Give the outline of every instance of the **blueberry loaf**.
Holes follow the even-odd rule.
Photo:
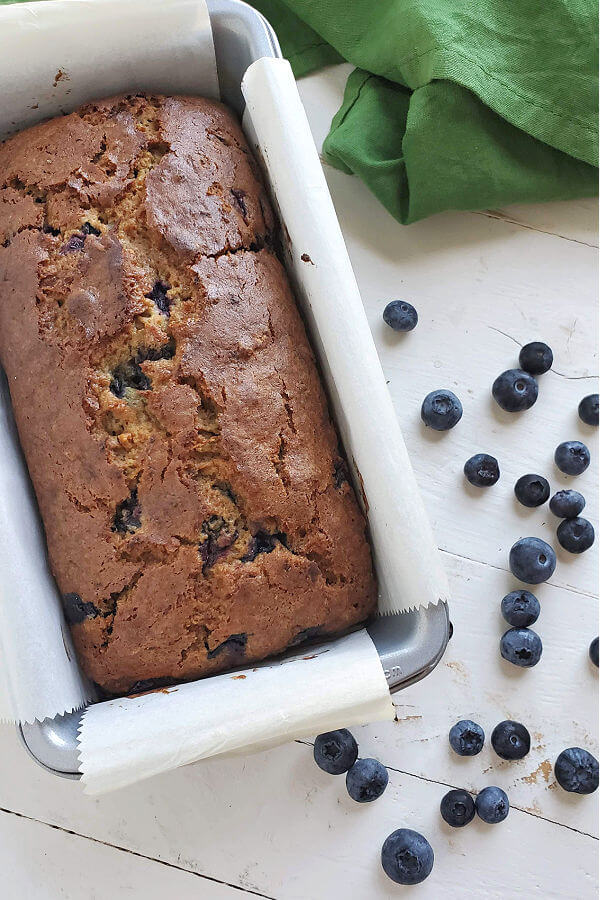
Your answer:
[[[188,680],[272,655],[315,636],[334,634],[366,619],[374,608],[376,592],[364,521],[349,483],[309,344],[283,269],[273,249],[273,215],[255,163],[235,118],[222,105],[200,98],[125,96],[101,101],[18,134],[0,146],[0,358],[7,374],[20,436],[45,527],[50,564],[59,587],[81,664],[90,678],[110,693],[133,691],[174,680]]]

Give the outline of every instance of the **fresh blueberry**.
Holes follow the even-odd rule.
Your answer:
[[[453,392],[446,390],[437,390],[428,394],[423,401],[421,411],[421,418],[425,425],[430,427],[437,431],[446,431],[455,426],[462,417],[463,409],[460,401]]]
[[[501,604],[501,609],[504,619],[511,625],[515,627],[528,627],[536,622],[540,613],[540,605],[538,600],[533,593],[526,590],[517,590],[511,592],[504,597]]]
[[[530,752],[531,740],[530,735],[526,727],[521,723],[510,720],[506,720],[499,723],[494,729],[491,736],[491,743],[494,750],[498,756],[505,760],[516,760],[524,758]]]
[[[516,542],[510,550],[509,559],[510,569],[515,577],[528,584],[538,584],[548,580],[552,575],[556,567],[556,554],[552,547],[544,541],[535,537],[525,537]]]
[[[357,802],[362,803],[371,802],[381,796],[387,786],[389,778],[387,770],[383,764],[372,758],[358,759],[346,774],[346,787],[351,798]]]
[[[515,628],[508,629],[503,635],[500,642],[500,649],[502,657],[509,662],[520,667],[533,667],[538,663],[542,654],[542,641],[537,633],[527,628]]]
[[[563,520],[557,528],[557,537],[560,544],[564,549],[571,553],[581,553],[586,551],[593,545],[595,538],[594,528],[588,520],[582,517],[576,517]]]
[[[554,459],[557,466],[564,474],[574,476],[579,475],[587,469],[590,463],[590,453],[586,445],[579,441],[567,441],[560,444],[555,450]]]
[[[483,729],[476,723],[470,720],[460,720],[450,729],[449,736],[449,741],[452,748],[459,756],[473,756],[478,754],[483,748],[485,737]]]
[[[314,760],[323,771],[333,775],[339,775],[348,771],[355,764],[358,754],[358,746],[352,734],[345,728],[321,734],[316,738],[314,746]]]
[[[586,504],[585,498],[579,492],[569,489],[559,491],[551,498],[549,506],[552,513],[559,518],[573,518],[579,515],[582,511]]]
[[[538,386],[536,380],[527,372],[520,369],[514,369],[503,372],[494,382],[492,388],[493,397],[501,408],[509,412],[516,412],[528,409],[536,402],[538,394]]]
[[[573,747],[564,750],[558,757],[555,763],[554,772],[559,785],[566,791],[581,794],[589,794],[594,792],[598,789],[599,781],[599,765],[597,759],[586,750],[578,747]]]
[[[383,318],[387,325],[396,331],[403,332],[408,332],[412,330],[416,327],[418,320],[418,315],[416,309],[409,302],[398,300],[394,300],[387,304],[383,313]]]
[[[519,364],[522,369],[532,375],[540,375],[549,371],[553,363],[553,353],[551,349],[547,344],[538,341],[534,341],[523,346],[519,355]]]
[[[500,474],[498,461],[493,456],[483,453],[479,453],[468,459],[464,466],[464,473],[467,479],[472,485],[480,487],[485,487],[494,485],[499,480]]]
[[[475,804],[471,796],[466,790],[454,789],[445,794],[441,801],[440,806],[441,816],[447,824],[453,827],[462,827],[471,822],[475,815]]]
[[[505,792],[497,786],[490,786],[483,789],[477,796],[475,803],[477,814],[483,821],[489,824],[496,824],[504,820],[508,815],[510,807],[508,798]]]
[[[398,884],[409,885],[417,884],[425,880],[431,872],[434,864],[434,854],[431,846],[424,836],[412,830],[403,828],[395,831],[386,838],[382,847],[381,856],[382,867],[390,879]]]
[[[597,393],[585,396],[580,403],[578,409],[578,413],[581,420],[586,424],[592,426],[598,426],[599,422],[599,396]]]
[[[590,644],[589,649],[589,657],[593,664],[597,667],[599,666],[599,638],[595,637]]]
[[[525,506],[531,508],[540,506],[547,501],[550,495],[550,486],[548,481],[542,476],[534,474],[527,474],[520,477],[515,484],[514,492],[519,502]]]

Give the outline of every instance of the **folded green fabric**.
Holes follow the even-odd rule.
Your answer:
[[[596,4],[590,0],[478,0],[316,0],[252,0],[274,26],[297,77],[329,63],[348,60],[358,67],[348,79],[343,103],[323,147],[326,160],[336,167],[359,176],[399,222],[409,223],[443,210],[488,208],[515,202],[566,199],[597,194],[598,180],[598,25]]]

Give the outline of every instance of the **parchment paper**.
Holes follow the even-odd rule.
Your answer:
[[[267,664],[239,673],[225,674],[136,697],[110,701],[90,706],[84,714],[80,735],[81,767],[86,793],[102,793],[203,758],[240,751],[251,752],[301,737],[335,728],[393,718],[393,707],[381,665],[373,644],[365,631],[361,631],[315,649],[308,649],[283,662]]]
[[[264,58],[249,66],[241,86],[247,104],[243,124],[265,166],[284,228],[288,270],[295,274],[296,292],[308,320],[347,455],[354,472],[357,495],[365,500],[380,591],[379,614],[412,609],[449,599],[448,585],[385,381],[337,218],[289,63],[285,60]]]
[[[0,82],[2,97],[0,108],[0,140],[41,120],[72,111],[89,100],[137,90],[177,94],[199,94],[218,99],[219,93],[214,50],[205,0],[49,0],[0,7]]]

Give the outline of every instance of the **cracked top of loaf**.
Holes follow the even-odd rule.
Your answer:
[[[303,324],[273,246],[273,216],[258,169],[236,120],[224,106],[206,99],[134,95],[103,100],[14,136],[0,147],[0,357],[8,377],[19,432],[45,526],[51,568],[61,591],[80,661],[89,677],[110,693],[138,690],[174,680],[187,680],[269,656],[312,637],[333,634],[366,619],[374,608],[376,593],[364,520],[351,487]]]

